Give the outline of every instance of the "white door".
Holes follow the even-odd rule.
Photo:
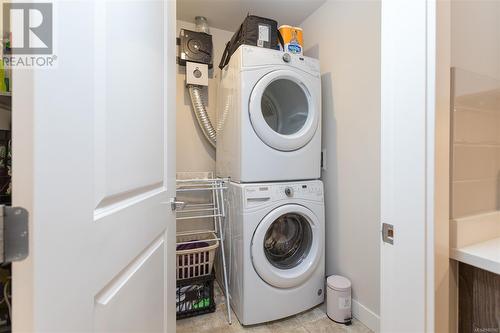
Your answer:
[[[13,204],[27,208],[30,213],[30,255],[28,259],[13,266],[13,332],[94,332],[175,332],[175,218],[168,202],[175,194],[175,1],[108,1],[96,0],[91,1],[58,1],[54,3],[54,40],[57,63],[55,69],[19,70],[14,71],[13,102]]]
[[[274,149],[282,151],[292,151],[304,147],[313,137],[317,130],[321,115],[320,106],[316,104],[319,98],[313,95],[313,91],[319,91],[316,86],[307,79],[307,75],[302,73],[300,75],[294,71],[288,70],[276,70],[266,75],[257,82],[251,93],[249,104],[249,114],[252,125],[256,133],[263,142]]]
[[[381,109],[382,114],[381,169],[381,222],[393,225],[393,244],[381,241],[381,297],[380,326],[381,332],[434,332],[434,240],[433,236],[434,224],[434,129],[435,110],[434,97],[435,92],[436,36],[436,1],[426,0],[382,0]]]

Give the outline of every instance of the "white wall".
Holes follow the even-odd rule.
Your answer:
[[[380,232],[380,31],[380,1],[337,1],[329,0],[303,22],[305,54],[310,56],[319,57],[322,71],[323,145],[326,150],[327,168],[324,172],[326,216],[326,261],[327,274],[341,274],[351,279],[353,286],[354,309],[360,316],[369,315],[376,318],[379,311],[380,289],[380,256],[379,252]]]
[[[452,65],[466,70],[496,78],[500,78],[500,1],[492,1],[478,0],[474,1],[466,0],[456,0],[451,2],[451,42],[452,40],[451,59]]]
[[[191,107],[188,90],[185,87],[185,68],[182,66],[178,66],[177,81],[177,98],[176,102],[177,108],[177,172],[194,171],[215,171],[215,149],[207,142],[198,126],[196,119]],[[214,68],[212,76],[209,80],[209,87],[205,91],[204,95],[209,115],[211,116],[212,122],[215,122],[216,112],[217,91],[220,69],[217,67],[226,43],[232,37],[233,32],[213,28],[209,28],[212,35],[214,51]],[[182,28],[194,30],[194,23],[177,20],[177,26],[178,32]]]

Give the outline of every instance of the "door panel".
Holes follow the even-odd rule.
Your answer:
[[[119,209],[98,220],[95,225],[96,235],[95,242],[100,245],[94,253],[98,267],[103,267],[95,275],[97,282],[96,291],[98,292],[107,284],[116,277],[117,273],[130,264],[131,260],[135,257],[151,244],[152,240],[158,238],[164,231],[165,225],[165,221],[156,218],[156,216],[166,215],[170,209],[169,205],[162,204],[162,202],[169,201],[164,190],[163,192],[149,199],[143,200],[125,209]]]
[[[170,209],[169,198],[175,196],[175,114],[175,1],[108,1],[97,0],[80,2],[54,2],[54,44],[58,60],[56,68],[33,71],[15,71],[13,106],[15,112],[13,134],[13,168],[14,204],[25,206],[30,210],[30,258],[13,266],[13,304],[14,332],[29,331],[71,332],[76,331],[135,331],[174,332],[175,326],[175,277],[175,215]]]
[[[142,1],[137,2],[125,1],[117,1],[106,4],[103,26],[105,30],[100,32],[106,36],[105,45],[102,56],[105,61],[104,93],[105,97],[105,116],[99,120],[105,123],[97,125],[106,129],[103,142],[106,155],[104,167],[106,178],[105,199],[118,194],[145,189],[153,185],[160,186],[163,182],[163,112],[159,112],[163,107],[163,69],[157,66],[163,62],[164,52],[157,46],[163,44],[163,12],[161,2],[146,4]],[[136,20],[137,16],[149,18],[143,21]],[[130,24],[133,29],[123,29]],[[158,98],[147,98],[154,95]]]
[[[160,238],[152,244],[137,258],[96,295],[95,300],[96,306],[94,316],[94,331],[99,332],[162,332],[164,325],[163,311],[164,291],[164,273],[162,269],[165,260],[164,253],[164,239]],[[135,303],[134,308],[129,305]]]
[[[381,290],[380,331],[385,332],[433,332],[432,317],[427,315],[433,312],[434,288],[428,277],[433,275],[433,262],[432,237],[428,237],[427,233],[433,231],[433,203],[434,151],[431,147],[434,143],[434,109],[432,98],[434,89],[431,83],[435,76],[433,71],[436,54],[431,54],[433,49],[432,40],[435,33],[431,24],[436,20],[430,14],[436,5],[435,1],[411,0],[413,1],[383,0],[382,8],[381,118],[382,122],[381,155],[381,222],[393,225],[394,244],[381,242]]]

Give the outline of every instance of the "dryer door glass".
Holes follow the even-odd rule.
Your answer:
[[[262,95],[261,102],[261,108],[263,116],[267,124],[276,132],[280,134],[287,135],[295,134],[304,127],[309,114],[309,103],[306,95],[301,87],[296,83],[287,79],[278,79],[269,84]]]
[[[312,241],[312,232],[311,227],[307,219],[301,215],[296,213],[286,213],[277,218],[269,227],[264,238],[264,252],[269,262],[274,266],[280,269],[290,269],[299,265],[308,254],[310,250]]]
[[[319,77],[314,77],[291,70],[275,70],[264,76],[257,82],[252,90],[249,101],[249,113],[251,125],[259,138],[268,146],[280,151],[292,151],[300,149],[307,145],[317,132],[321,116],[319,101],[320,88]]]

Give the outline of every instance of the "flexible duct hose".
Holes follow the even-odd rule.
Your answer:
[[[189,85],[188,87],[194,113],[195,113],[198,123],[204,135],[211,145],[215,148],[216,146],[216,130],[213,126],[211,122],[207,111],[203,102],[201,94],[201,87],[194,85]]]

